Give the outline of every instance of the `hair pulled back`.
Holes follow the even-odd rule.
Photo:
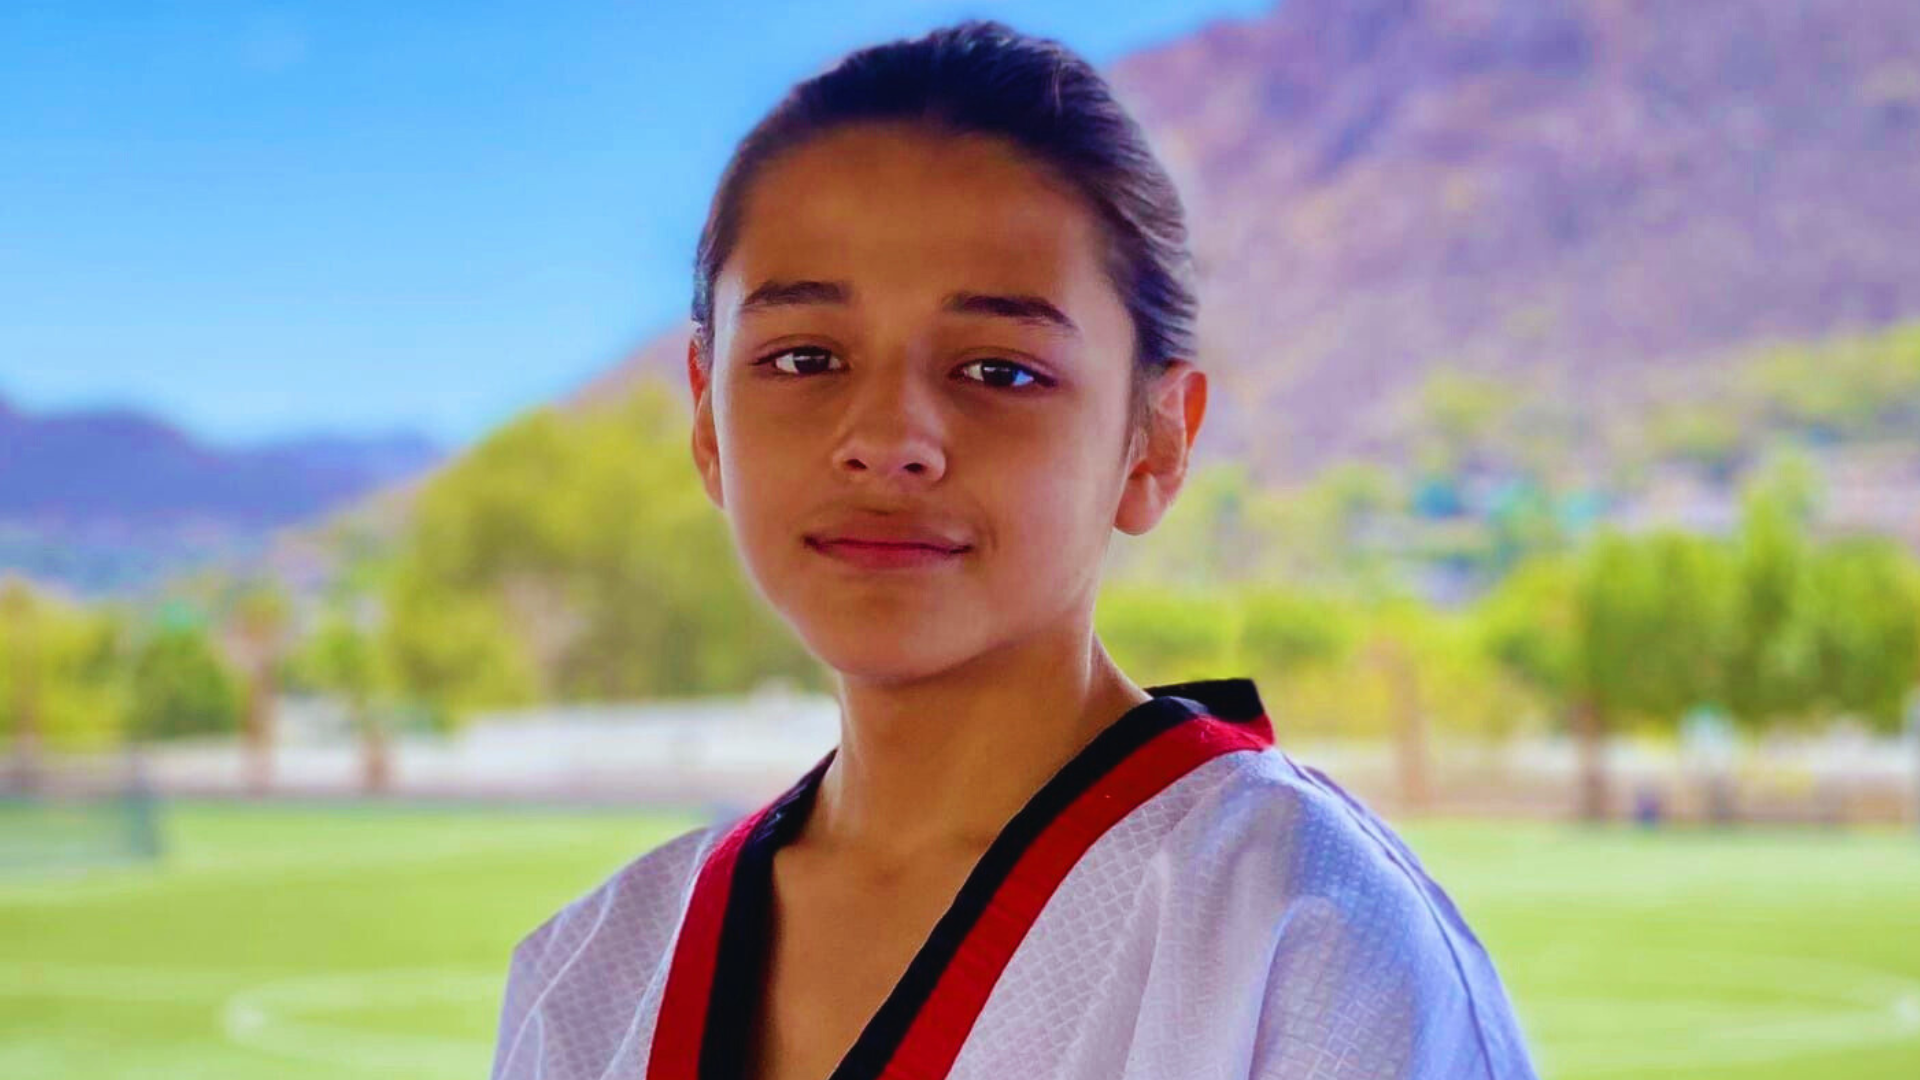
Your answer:
[[[1084,59],[1054,40],[1024,35],[995,20],[967,20],[923,35],[868,47],[848,55],[832,68],[797,85],[739,142],[719,181],[697,248],[692,308],[700,365],[710,368],[714,342],[713,296],[717,277],[738,241],[742,202],[755,177],[775,158],[826,132],[861,122],[907,122],[944,134],[997,136],[1068,184],[1093,213],[1105,242],[1104,269],[1135,326],[1129,414],[1136,429],[1144,420],[1144,384],[1173,358],[1193,356],[1198,305],[1182,204],[1176,187],[1105,80]]]

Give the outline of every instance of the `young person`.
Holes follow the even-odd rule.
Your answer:
[[[855,1080],[859,1078],[1460,1078],[1518,1080],[1534,1076],[1515,1016],[1490,959],[1446,895],[1389,827],[1323,775],[1280,752],[1253,681],[1219,677],[1139,688],[1115,665],[1090,627],[1111,530],[1146,533],[1175,499],[1206,407],[1207,381],[1192,362],[1195,302],[1179,197],[1137,128],[1089,65],[1057,44],[977,20],[860,52],[796,88],[744,139],[722,177],[698,250],[687,373],[695,406],[692,456],[758,590],[840,679],[841,741],[783,795],[746,817],[689,832],[634,860],[530,932],[512,952],[493,1080]]]

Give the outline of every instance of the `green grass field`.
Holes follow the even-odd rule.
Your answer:
[[[628,812],[171,805],[162,823],[169,850],[162,865],[0,877],[0,1076],[7,1080],[472,1078],[486,1075],[507,954],[517,937],[629,858],[697,821]],[[1403,835],[1473,923],[1506,979],[1545,1078],[1902,1078],[1920,1077],[1920,840],[1909,831],[1639,834],[1624,828],[1430,821],[1402,825]]]

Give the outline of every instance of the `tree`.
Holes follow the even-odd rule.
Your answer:
[[[161,739],[200,734],[222,734],[237,731],[241,724],[242,692],[238,676],[228,668],[203,627],[181,620],[160,622],[136,647],[131,674],[131,729],[136,737]]]
[[[1749,430],[1738,411],[1719,400],[1708,402],[1681,400],[1656,406],[1647,418],[1647,441],[1664,457],[1677,458],[1698,465],[1717,481],[1724,481],[1731,477],[1745,454]]]
[[[1268,549],[1268,545],[1254,541],[1250,533],[1250,502],[1254,495],[1244,463],[1222,462],[1195,468],[1186,479],[1179,496],[1153,530],[1140,536],[1115,535],[1113,544],[1114,578],[1126,581],[1150,582],[1166,587],[1205,589],[1249,576],[1249,560]]]
[[[388,680],[381,668],[382,659],[374,633],[360,625],[354,610],[337,601],[323,613],[318,623],[289,658],[289,672],[304,688],[334,694],[344,702],[362,750],[362,783],[366,791],[377,793],[390,790],[394,776],[388,712],[383,706]]]
[[[1102,589],[1095,610],[1095,631],[1117,664],[1142,686],[1208,677],[1207,672],[1225,672],[1231,663],[1237,631],[1235,611],[1220,593],[1149,585],[1108,585]]]
[[[628,398],[581,415],[537,408],[501,429],[426,484],[384,593],[386,618],[379,639],[400,690],[439,703],[451,721],[474,710],[541,700],[626,700],[670,694],[749,690],[762,679],[785,677],[803,686],[823,687],[821,667],[767,608],[740,570],[724,516],[709,502],[687,455],[687,419],[658,383],[644,383]]]
[[[1726,707],[1739,723],[1754,727],[1849,712],[1868,718],[1883,730],[1897,730],[1904,701],[1920,677],[1920,564],[1888,540],[1856,537],[1816,547],[1805,532],[1813,501],[1803,472],[1790,465],[1772,471],[1749,489],[1741,531],[1732,541],[1667,532],[1631,538],[1607,532],[1576,558],[1531,560],[1487,597],[1480,611],[1487,647],[1504,665],[1563,704],[1582,749],[1582,816],[1603,814],[1606,799],[1602,750],[1608,730],[1623,717],[1638,716],[1670,722],[1697,706]]]
[[[528,704],[540,698],[540,680],[527,649],[511,625],[510,616],[498,598],[483,592],[450,588],[433,579],[398,574],[386,599],[387,619],[376,635],[377,646],[394,672],[397,685],[413,700],[431,704],[431,714],[442,724],[452,724],[474,709]]]
[[[11,719],[13,785],[20,790],[31,790],[39,785],[40,763],[44,735],[40,701],[44,659],[39,602],[23,579],[10,575],[0,582],[0,632],[7,662],[7,695],[4,704]]]
[[[363,789],[376,794],[390,790],[393,783],[392,721],[399,697],[391,664],[392,654],[382,648],[381,628],[384,621],[383,596],[395,566],[390,553],[359,535],[342,536],[345,554],[329,584],[318,619],[289,658],[287,674],[307,690],[335,695],[344,703],[361,748]]]
[[[1428,617],[1423,608],[1405,603],[1386,606],[1373,614],[1365,650],[1369,668],[1383,678],[1389,695],[1398,779],[1403,803],[1411,809],[1425,808],[1431,798],[1430,732],[1423,696],[1415,642],[1426,635]]]
[[[1747,488],[1736,554],[1737,592],[1736,630],[1727,663],[1726,702],[1737,720],[1750,725],[1804,713],[1817,697],[1814,626],[1803,617],[1813,557],[1805,528],[1813,507],[1808,484],[1798,462],[1784,461],[1773,466]]]
[[[1802,599],[1817,705],[1827,711],[1859,716],[1883,733],[1898,735],[1906,703],[1920,677],[1920,572],[1911,556],[1883,537],[1855,537],[1822,548],[1809,567]]]
[[[1639,540],[1607,531],[1581,553],[1531,559],[1484,599],[1479,614],[1486,649],[1508,669],[1561,705],[1580,754],[1578,812],[1585,821],[1604,818],[1609,799],[1604,755],[1609,731],[1623,716],[1639,714],[1674,716],[1686,706],[1718,696],[1723,685],[1718,661],[1728,625],[1730,573],[1710,541],[1670,533]]]
[[[1911,322],[1878,332],[1846,336],[1813,345],[1783,345],[1759,354],[1745,369],[1753,392],[1762,398],[1775,423],[1796,427],[1822,438],[1860,438],[1911,433],[1920,421],[1920,322]]]
[[[246,749],[248,786],[256,794],[264,794],[271,786],[278,672],[286,645],[291,616],[290,603],[283,590],[269,578],[239,584],[227,597],[221,621],[223,642],[241,672],[243,683],[242,733]]]
[[[1418,454],[1428,471],[1451,474],[1481,462],[1476,460],[1492,450],[1504,432],[1500,431],[1520,403],[1520,397],[1508,381],[1446,367],[1436,368],[1415,393],[1426,439]]]
[[[128,693],[122,656],[125,614],[112,606],[91,608],[37,592],[23,579],[11,576],[0,581],[0,721],[11,733],[11,769],[15,786],[30,790],[41,781],[46,750],[83,751],[105,749],[124,737],[128,715]]]
[[[1267,584],[1237,591],[1238,629],[1234,667],[1260,672],[1276,680],[1301,667],[1335,661],[1350,653],[1359,634],[1346,604],[1333,599]]]
[[[1432,741],[1436,732],[1468,733],[1482,745],[1511,735],[1531,701],[1509,672],[1486,654],[1473,618],[1435,610],[1420,601],[1402,597],[1375,603],[1358,613],[1360,676],[1380,687],[1386,730],[1392,738],[1402,800],[1407,807],[1420,808],[1433,799]]]

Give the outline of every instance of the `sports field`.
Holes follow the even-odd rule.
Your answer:
[[[7,1080],[473,1078],[486,1075],[507,952],[521,934],[632,856],[697,821],[628,811],[485,810],[169,804],[161,828],[170,848],[161,866],[0,877],[0,1076]],[[1512,992],[1545,1078],[1902,1078],[1920,1077],[1920,840],[1909,831],[1640,834],[1629,829],[1427,821],[1400,830],[1484,938]]]

